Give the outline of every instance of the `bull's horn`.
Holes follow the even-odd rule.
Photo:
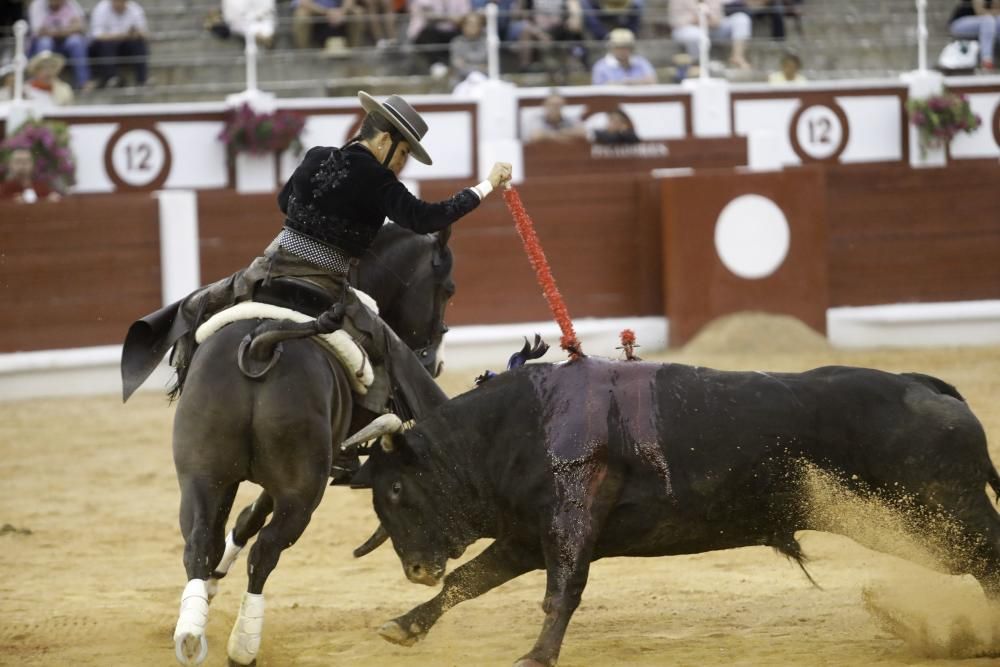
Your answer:
[[[359,558],[364,556],[373,551],[384,543],[388,539],[389,535],[380,522],[374,533],[360,546],[353,551],[354,557]]]
[[[395,414],[387,413],[377,418],[367,425],[341,444],[341,449],[343,450],[355,445],[372,440],[386,434],[399,432],[402,427],[402,422]]]

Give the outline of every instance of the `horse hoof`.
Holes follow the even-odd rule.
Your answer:
[[[204,634],[198,635],[189,633],[185,633],[175,638],[175,655],[179,663],[186,667],[190,667],[201,664],[207,656],[208,649],[207,644],[207,640]]]
[[[514,663],[514,667],[554,667],[554,663],[545,663],[529,658],[523,658]]]
[[[404,629],[397,621],[393,620],[386,623],[381,626],[378,631],[379,635],[384,639],[395,644],[409,647],[416,643],[422,636],[418,633],[411,633]]]

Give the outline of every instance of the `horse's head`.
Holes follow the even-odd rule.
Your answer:
[[[441,344],[448,329],[444,321],[445,309],[456,288],[451,276],[453,261],[451,251],[447,244],[450,233],[449,229],[430,235],[414,234],[390,222],[382,227],[369,256],[364,258],[359,267],[355,284],[358,288],[374,297],[379,305],[381,317],[414,352],[431,375],[437,378],[443,367]]]

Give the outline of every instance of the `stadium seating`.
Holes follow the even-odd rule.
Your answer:
[[[790,23],[787,41],[773,41],[765,24],[758,22],[748,55],[755,67],[747,72],[724,72],[730,79],[742,81],[764,81],[768,72],[776,70],[783,50],[793,49],[803,58],[805,76],[812,80],[893,76],[916,67],[916,8],[914,0],[842,0],[836,3],[806,0],[802,8],[802,34]],[[150,86],[99,91],[78,98],[78,103],[89,103],[217,100],[244,87],[244,58],[240,41],[221,41],[205,30],[203,23],[210,11],[218,6],[217,0],[143,0],[151,32]],[[275,47],[259,54],[258,75],[260,87],[284,97],[352,95],[359,87],[378,93],[448,92],[452,83],[446,78],[436,78],[424,71],[413,71],[412,46],[378,49],[371,45],[339,53],[325,53],[322,49],[302,50],[293,48],[290,35],[290,10],[284,0],[279,3],[280,22]],[[650,59],[657,68],[662,82],[675,80],[673,58],[680,50],[671,40],[667,17],[667,0],[648,0],[636,50]],[[589,74],[581,63],[570,60],[567,71],[517,74],[512,54],[504,54],[502,76],[521,85],[589,84]],[[932,62],[947,41],[946,24],[952,3],[931,1],[927,10],[930,30],[929,55]],[[592,59],[604,52],[602,43],[588,43]],[[90,10],[98,0],[81,0],[85,9]],[[11,42],[6,36],[0,52],[9,51]]]

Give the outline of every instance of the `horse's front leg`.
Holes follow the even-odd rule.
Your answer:
[[[520,575],[543,566],[541,554],[534,550],[521,545],[498,541],[493,543],[474,559],[456,569],[445,577],[442,589],[434,598],[416,607],[409,612],[384,624],[379,630],[379,634],[389,642],[409,646],[422,639],[444,612],[462,602],[476,597]]]

